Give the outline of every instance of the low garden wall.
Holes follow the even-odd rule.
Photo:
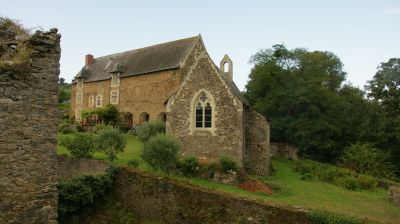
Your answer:
[[[156,176],[128,168],[123,168],[118,176],[112,193],[105,204],[118,204],[120,211],[135,214],[135,219],[140,223],[144,221],[147,223],[169,223],[167,224],[180,223],[202,224],[209,223],[217,224],[228,223],[250,223],[259,224],[263,223],[274,224],[289,223],[296,224],[304,224],[309,223],[306,212],[287,207],[283,207],[272,205],[262,201],[233,196],[229,194],[222,193],[163,177]],[[97,209],[91,209],[84,212],[78,216],[72,217],[70,221],[65,223],[96,223],[112,221],[115,217],[105,216],[98,215],[108,211],[105,209],[100,209],[97,204]]]
[[[94,175],[104,173],[105,170],[110,167],[110,165],[106,163],[101,161],[88,159],[78,158],[63,156],[59,156],[57,157],[58,163],[58,174],[59,178],[68,179],[76,176],[88,174],[89,175]]]

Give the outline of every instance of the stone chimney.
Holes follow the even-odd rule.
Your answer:
[[[229,80],[233,81],[233,65],[232,61],[226,53],[225,55],[221,61],[220,64],[220,70],[221,70],[223,74],[227,76]],[[227,68],[224,67],[227,65]],[[227,70],[227,71],[224,70],[228,69]]]
[[[88,65],[90,65],[94,59],[94,56],[90,54],[87,54],[85,57],[85,66]]]

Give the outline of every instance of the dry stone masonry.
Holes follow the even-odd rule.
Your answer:
[[[19,223],[57,223],[57,191],[56,187],[57,175],[57,169],[56,149],[58,85],[60,50],[60,36],[57,29],[52,29],[48,32],[37,31],[30,39],[28,43],[31,50],[31,57],[28,65],[11,64],[6,67],[0,67],[0,204],[0,223],[4,224]],[[4,47],[3,43],[10,40],[10,35],[6,38],[2,36],[5,32],[0,32],[0,45]],[[27,66],[26,70],[19,69],[20,66]]]

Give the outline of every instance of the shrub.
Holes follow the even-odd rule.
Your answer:
[[[311,212],[309,213],[308,214],[308,218],[310,222],[310,223],[315,224],[361,224],[361,222],[353,219],[349,217],[345,217],[334,214],[318,212]]]
[[[99,123],[101,124],[96,124],[94,128],[94,132],[98,133],[99,132],[107,128],[108,126],[104,124],[103,124]]]
[[[356,143],[346,148],[341,159],[342,161],[342,165],[347,168],[355,171],[362,174],[366,174],[378,177],[391,178],[395,177],[394,171],[394,167],[388,160],[388,156],[380,150],[376,148],[371,144],[367,143]]]
[[[60,139],[60,145],[66,147],[70,152],[72,156],[79,158],[92,158],[92,157],[95,152],[95,150],[93,146],[93,135],[86,133],[76,133],[72,136],[67,136],[63,138]]]
[[[183,175],[188,176],[196,176],[196,173],[199,171],[200,167],[199,161],[197,158],[197,157],[192,156],[179,161],[178,166],[178,168]]]
[[[142,158],[155,170],[160,169],[167,172],[175,168],[178,160],[178,152],[180,148],[179,144],[176,139],[172,136],[160,133],[155,136],[151,138],[145,143],[142,154]]]
[[[315,178],[321,181],[334,184],[345,188],[350,190],[363,189],[372,189],[378,185],[378,180],[371,176],[358,174],[351,170],[317,162],[309,160],[296,161],[295,169],[301,176],[299,177],[303,180],[311,180]]]
[[[155,121],[149,122],[147,122],[140,126],[137,131],[137,135],[138,135],[142,142],[144,142],[148,141],[151,137],[155,136],[160,133],[165,133],[166,129],[165,123],[159,120]]]
[[[349,190],[355,190],[360,188],[360,186],[356,178],[349,176],[343,176],[345,177],[341,177],[337,179],[336,180],[336,184],[340,186]]]
[[[127,163],[127,165],[133,167],[137,168],[139,165],[139,161],[136,159],[131,159],[133,160],[129,160]]]
[[[375,188],[378,184],[378,182],[376,178],[366,175],[359,175],[357,179],[358,184],[361,189],[371,189]]]
[[[237,165],[235,161],[230,157],[226,156],[222,156],[219,158],[219,162],[221,166],[221,169],[225,172],[232,171],[236,171],[237,169]]]
[[[107,193],[111,189],[115,179],[118,172],[118,168],[110,167],[104,175],[90,176],[92,175],[86,175],[78,177],[68,180],[60,180],[57,185],[58,191],[58,212],[59,218],[69,214],[77,212],[83,208],[91,206],[93,202],[99,199]]]
[[[203,163],[205,164],[200,164],[200,169],[201,173],[206,173],[207,176],[205,177],[210,179],[214,178],[215,173],[218,167],[218,164],[216,162],[212,161],[211,162]]]
[[[116,157],[117,153],[122,152],[125,147],[126,143],[126,142],[125,138],[123,134],[118,131],[120,130],[110,127],[108,127],[104,129],[100,131],[99,131],[94,140],[95,140],[95,147],[97,150],[102,151],[106,154],[107,154],[110,161],[114,161]]]

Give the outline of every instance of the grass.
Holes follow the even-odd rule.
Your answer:
[[[334,185],[315,180],[311,181],[305,181],[300,179],[300,175],[293,170],[294,163],[290,160],[278,159],[273,159],[272,164],[277,171],[274,176],[266,178],[258,178],[265,182],[273,188],[277,189],[275,194],[271,195],[267,195],[260,193],[254,193],[246,191],[234,186],[220,184],[199,178],[191,178],[175,175],[169,175],[170,178],[213,189],[230,194],[263,200],[276,204],[284,205],[299,206],[314,211],[325,211],[344,215],[384,223],[400,223],[400,208],[389,202],[387,190],[379,188],[372,190],[351,191]],[[148,172],[155,172],[140,157],[142,146],[141,141],[136,137],[127,135],[127,144],[123,153],[118,154],[117,159],[113,162],[119,165],[125,165],[129,160],[134,159],[139,160],[139,169]],[[70,153],[63,147],[59,146],[57,149],[57,154],[64,154],[68,155]],[[102,153],[95,153],[94,159],[107,160],[106,155]],[[166,175],[158,171],[157,174]]]

